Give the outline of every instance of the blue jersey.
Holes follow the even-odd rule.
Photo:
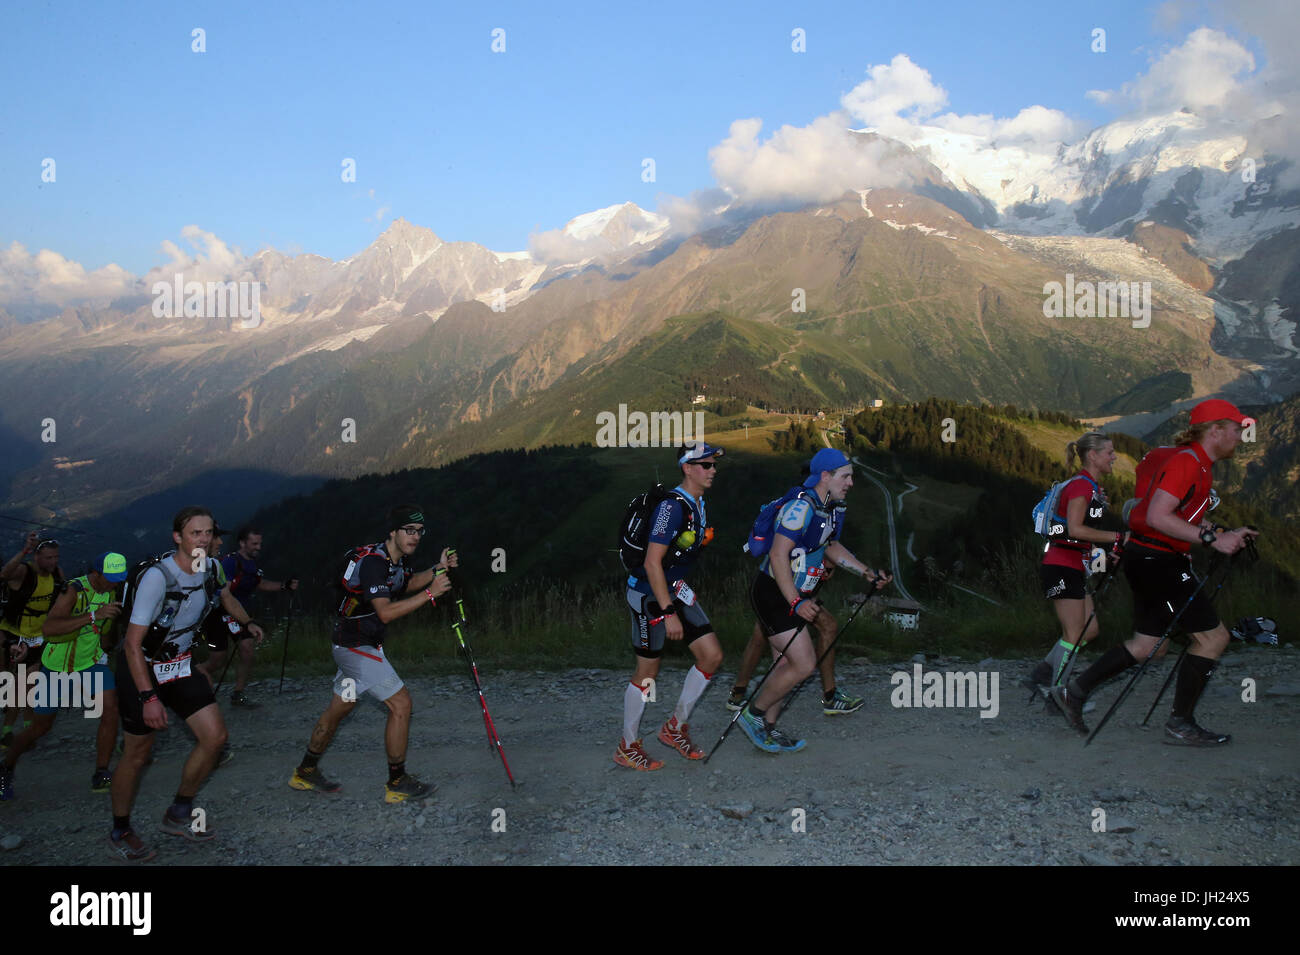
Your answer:
[[[790,555],[790,565],[796,587],[800,593],[812,593],[824,575],[825,551],[829,544],[839,538],[843,525],[843,510],[839,508],[824,509],[814,504],[815,492],[807,492],[784,505],[778,513],[774,522],[775,533],[790,540],[794,545]],[[763,557],[760,570],[772,576],[771,564],[772,552]]]
[[[676,540],[687,525],[687,504],[673,495],[661,501],[652,517],[647,542],[665,545],[672,552]],[[666,582],[670,584],[684,579],[694,564],[707,520],[703,498],[695,499],[679,485],[674,490],[684,497],[693,511],[697,540],[687,555],[664,568]],[[643,572],[630,575],[627,582],[628,587],[642,594],[653,595],[653,590]]]
[[[254,558],[245,558],[238,552],[232,552],[224,557],[221,562],[227,578],[230,583],[232,595],[238,600],[245,610],[249,610],[250,599],[261,581],[263,575]]]

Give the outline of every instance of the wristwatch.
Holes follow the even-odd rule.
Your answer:
[[[1207,547],[1211,547],[1217,538],[1217,536],[1214,530],[1208,528],[1200,530],[1200,540],[1203,545]]]

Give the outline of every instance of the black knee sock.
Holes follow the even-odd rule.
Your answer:
[[[323,753],[319,754],[315,753],[308,748],[300,765],[300,769],[310,770],[314,769],[323,755]]]
[[[1198,700],[1215,668],[1217,661],[1187,653],[1183,660],[1177,680],[1172,716],[1192,721],[1195,707]]]
[[[405,761],[397,763],[389,763],[389,784],[396,783],[405,772]]]
[[[1086,671],[1075,679],[1084,696],[1090,695],[1094,688],[1104,681],[1120,673],[1137,662],[1125,646],[1122,644],[1110,649]]]

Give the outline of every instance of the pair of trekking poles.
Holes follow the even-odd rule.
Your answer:
[[[790,648],[809,622],[801,618],[799,624],[757,684],[734,714],[717,742],[704,759],[705,764],[717,752],[741,716],[760,692],[767,679],[781,662]],[[858,603],[846,621],[826,648],[818,657],[814,665],[813,672],[791,690],[785,699],[781,712],[786,712],[793,703],[804,686],[816,678],[819,666],[832,651],[839,639],[852,624],[862,609],[870,600],[875,590],[874,580],[872,586],[873,593]]]
[[[1247,562],[1252,564],[1258,561],[1259,555],[1253,538],[1247,538],[1243,548],[1228,558],[1216,551],[1203,577],[1169,623],[1137,670],[1085,741],[1085,746],[1090,744],[1128,696],[1151,662],[1158,654],[1184,614],[1204,587],[1217,572],[1219,566],[1225,567],[1209,599],[1211,604],[1231,574],[1239,555],[1244,554]],[[1092,612],[1067,654],[1067,658],[1060,670],[1060,676],[1053,681],[1053,685],[1061,684],[1068,685],[1074,662],[1083,639],[1097,611],[1097,603],[1117,575],[1117,571],[1109,574],[1094,595]],[[1167,691],[1191,646],[1190,639],[1178,657],[1141,723],[1145,727]],[[1255,530],[1253,526],[1247,525],[1248,529]]]

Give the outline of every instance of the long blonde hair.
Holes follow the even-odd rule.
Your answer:
[[[1076,456],[1081,463],[1086,461],[1086,456],[1088,452],[1101,450],[1104,444],[1113,442],[1111,438],[1099,431],[1090,431],[1080,436],[1077,440],[1070,442],[1067,446],[1067,468],[1071,471],[1075,470],[1075,463]]]

